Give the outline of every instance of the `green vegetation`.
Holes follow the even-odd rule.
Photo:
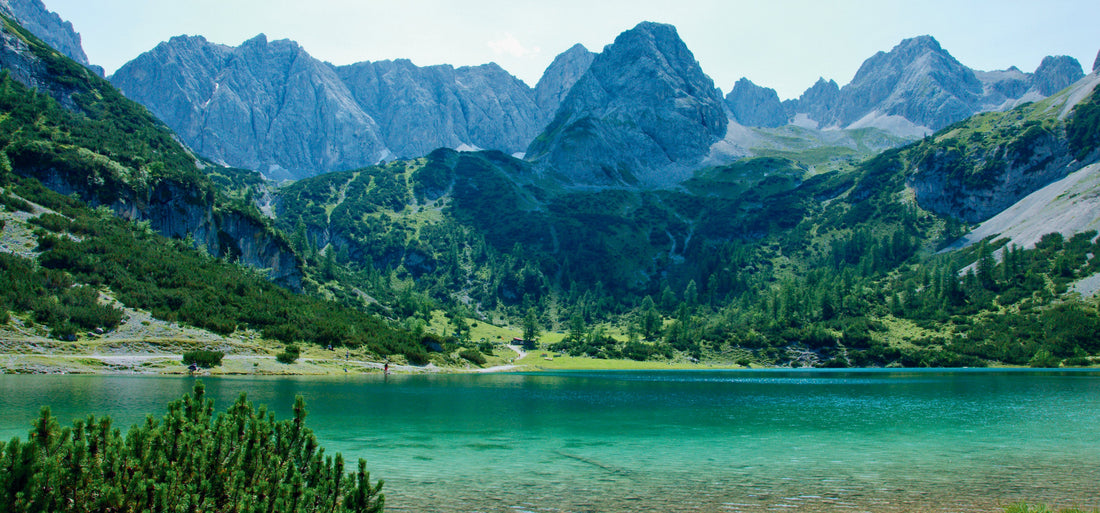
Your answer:
[[[1056,510],[1052,509],[1045,505],[1030,505],[1025,502],[1021,502],[1009,506],[1005,509],[1005,513],[1089,513],[1088,511],[1077,508],[1065,508]],[[1092,513],[1097,513],[1094,509]]]
[[[132,192],[164,180],[188,184],[211,196],[214,190],[196,166],[194,157],[175,141],[171,132],[144,108],[126,98],[105,80],[50,48],[10,19],[3,18],[3,30],[24,40],[36,58],[41,59],[51,72],[49,76],[56,81],[51,92],[71,100],[77,110],[66,109],[47,93],[29,90],[5,72],[0,73],[0,111],[5,114],[0,120],[0,142],[13,168],[26,172],[52,172],[68,175],[72,183],[85,183],[93,186],[98,202],[109,204],[127,191]]]
[[[276,355],[276,360],[281,363],[288,364],[292,364],[296,362],[300,356],[301,349],[296,345],[290,344],[285,347],[285,349]]]
[[[257,411],[243,395],[224,412],[214,416],[213,401],[205,398],[203,384],[196,384],[193,393],[169,404],[165,416],[159,421],[150,416],[145,423],[133,426],[124,438],[108,418],[75,420],[72,427],[61,428],[46,407],[23,443],[16,437],[6,444],[0,443],[0,510],[11,513],[84,511],[379,512],[383,509],[382,481],[372,486],[363,460],[359,460],[357,471],[345,474],[343,456],[328,457],[304,422],[306,411],[301,395],[295,402],[293,419],[278,421],[262,406]]]
[[[38,267],[28,260],[5,253],[0,253],[0,309],[6,315],[9,311],[30,313],[30,319],[49,328],[53,337],[63,340],[74,340],[78,332],[98,329],[111,329],[117,326],[122,318],[122,312],[117,308],[99,303],[97,290],[93,287],[75,283],[73,277],[67,273],[53,269]],[[43,240],[45,246],[56,243],[57,239],[48,237]]]
[[[849,168],[814,174],[796,160],[765,156],[699,172],[679,190],[567,190],[535,175],[522,163],[493,152],[463,153],[440,149],[423,159],[303,180],[279,192],[291,196],[275,223],[293,232],[312,270],[321,288],[337,298],[422,326],[431,322],[430,311],[444,309],[451,318],[506,319],[531,342],[540,331],[568,331],[567,335],[543,347],[573,356],[643,360],[687,360],[735,364],[848,366],[982,366],[992,364],[1088,365],[1100,350],[1086,340],[1098,324],[1095,303],[1062,300],[1069,283],[1097,272],[1087,255],[1097,249],[1087,233],[1064,245],[1048,242],[1035,249],[1006,248],[998,241],[943,255],[934,252],[966,231],[966,223],[919,208],[906,188],[906,178],[930,159],[958,164],[944,175],[979,191],[1010,163],[1031,162],[1041,142],[1062,137],[1064,127],[1044,102],[1007,112],[979,115],[905,148],[892,150]],[[348,290],[364,290],[387,307],[364,303]],[[1007,259],[993,259],[986,254],[999,250]],[[466,333],[456,323],[455,338]]]
[[[435,151],[425,157],[314,177],[276,188],[249,171],[212,166],[202,170],[163,126],[100,79],[53,53],[9,22],[4,22],[55,68],[67,94],[32,92],[5,75],[0,78],[0,196],[6,210],[32,212],[31,201],[57,212],[33,217],[38,247],[37,263],[10,257],[0,260],[2,313],[46,326],[56,339],[118,324],[119,309],[99,299],[101,293],[167,321],[187,323],[224,335],[249,330],[287,346],[279,361],[298,360],[289,348],[307,344],[361,348],[380,357],[402,355],[407,362],[457,364],[493,359],[491,338],[522,336],[528,346],[575,357],[621,359],[639,362],[843,366],[1090,365],[1099,354],[1097,303],[1067,295],[1071,283],[1098,273],[1096,234],[1046,238],[1035,249],[1021,249],[993,239],[962,251],[936,253],[968,229],[965,219],[920,207],[909,183],[933,169],[947,182],[948,203],[995,187],[1006,169],[1038,170],[1053,158],[1043,148],[1066,148],[1080,159],[1096,154],[1097,92],[1062,121],[1054,98],[961,122],[923,140],[858,163],[855,159],[892,143],[871,130],[815,139],[797,128],[765,134],[784,148],[725,166],[703,169],[677,189],[571,188],[552,173],[538,174],[526,163],[498,152]],[[230,252],[212,256],[193,250],[194,240],[172,240],[85,206],[147,201],[164,185],[179,185],[186,202],[240,214],[282,242],[302,261],[302,294],[292,294],[233,262]],[[259,214],[256,193],[277,195],[273,220]],[[479,322],[511,326],[505,333],[473,327]],[[48,192],[42,181],[83,198]]]
[[[1074,157],[1079,160],[1084,160],[1100,146],[1100,92],[1094,91],[1087,100],[1079,104],[1075,107],[1073,115],[1069,120],[1066,126],[1067,138]]]
[[[222,360],[226,353],[219,351],[197,350],[183,353],[182,361],[184,365],[195,365],[202,368],[210,368],[221,365]]]
[[[487,362],[486,358],[476,349],[464,349],[459,352],[459,356],[464,359],[475,365],[485,365]]]

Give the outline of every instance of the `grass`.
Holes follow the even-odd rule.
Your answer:
[[[1032,505],[1025,502],[1020,502],[1006,507],[1004,513],[1090,513],[1088,510],[1084,510],[1077,508],[1052,509],[1045,505],[1040,504],[1036,505]],[[1092,510],[1091,513],[1096,513],[1100,512],[1100,510]]]
[[[714,365],[705,363],[697,364],[684,361],[637,361],[625,359],[612,360],[570,356],[566,355],[558,356],[553,352],[545,350],[531,350],[522,360],[517,360],[514,364],[526,366],[522,370],[696,370],[742,368],[737,366]]]

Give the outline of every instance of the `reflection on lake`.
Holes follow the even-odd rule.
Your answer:
[[[268,404],[280,418],[288,418],[295,394],[305,395],[310,412],[307,422],[329,452],[342,452],[349,461],[364,456],[374,479],[384,479],[388,511],[998,511],[1019,500],[1092,509],[1100,504],[1100,371],[860,371],[562,372],[557,373],[319,378],[204,378],[208,395],[223,409],[244,391],[257,404]],[[167,402],[190,391],[193,381],[183,378],[104,376],[0,376],[0,438],[24,437],[40,406],[48,404],[63,422],[90,414],[109,414],[123,430],[149,413],[161,416]]]

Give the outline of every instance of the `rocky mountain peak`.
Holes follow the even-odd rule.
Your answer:
[[[730,109],[731,116],[740,124],[748,126],[765,127],[778,127],[786,124],[788,119],[777,93],[774,89],[758,86],[743,76],[735,85],[725,99],[726,106]]]
[[[686,177],[687,169],[701,160],[711,144],[723,136],[728,122],[721,95],[671,25],[644,22],[620,35],[598,55],[564,100],[553,121],[528,149],[527,155],[543,169],[556,171],[577,183],[665,185]]]
[[[330,66],[310,57],[300,46],[289,40],[270,41],[261,34],[235,48],[212,44],[200,37],[176,37],[125,65],[109,79],[128,96],[144,104],[178,133],[185,142],[201,154],[233,166],[257,170],[274,179],[300,178],[322,172],[359,167],[374,163],[388,154],[378,135],[377,125],[356,103],[351,94]]]
[[[549,123],[572,87],[589,68],[596,55],[581,44],[576,44],[556,57],[544,73],[535,88],[535,101],[541,112],[543,126]]]
[[[983,86],[971,69],[964,66],[946,51],[929,35],[904,40],[887,53],[880,52],[866,61],[849,84],[842,89],[843,103],[836,120],[840,126],[847,126],[869,115],[899,116],[923,127],[938,128],[970,116],[983,91]]]
[[[495,63],[457,68],[447,65],[418,67],[406,58],[392,61],[363,62],[335,68],[337,74],[348,87],[361,107],[379,123],[387,146],[395,156],[411,158],[424,155],[439,147],[496,149],[510,153],[523,151],[541,127],[531,88]]]
[[[887,55],[902,61],[912,61],[927,53],[946,53],[938,41],[933,37],[929,35],[921,35],[912,38],[904,39],[889,52],[878,52],[878,54]]]
[[[95,71],[98,75],[103,76],[103,69],[98,66],[91,65],[82,47],[81,38],[70,22],[64,20],[57,14],[48,10],[41,0],[0,0],[0,12],[15,19],[26,29],[52,47],[73,60]]]
[[[1043,59],[1033,75],[1033,87],[1044,96],[1049,96],[1061,90],[1085,76],[1080,62],[1071,56],[1048,56]]]
[[[1094,71],[1100,70],[1100,51],[1098,51],[1096,59],[1094,61],[1093,68],[1092,66],[1092,71],[1096,72]]]
[[[787,104],[788,109],[796,113],[796,122],[803,124],[809,124],[818,127],[828,126],[835,118],[835,114],[840,98],[840,86],[833,80],[826,80],[821,77],[797,99]],[[806,119],[797,119],[801,117]]]
[[[200,37],[180,36],[160,45],[123,66],[110,80],[130,97],[146,105],[202,155],[233,166],[257,170],[274,179],[297,179],[329,171],[352,169],[395,157],[419,157],[439,147],[496,149],[512,153],[523,151],[544,125],[531,88],[496,64],[456,68],[449,65],[419,67],[407,60],[368,62],[336,67],[313,58],[297,43],[288,39],[272,40],[262,33],[234,47],[213,44]]]

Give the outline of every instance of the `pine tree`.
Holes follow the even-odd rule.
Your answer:
[[[525,344],[533,346],[540,334],[538,318],[535,308],[532,307],[527,309],[527,312],[524,318],[523,325],[523,336]]]
[[[171,403],[160,422],[150,417],[123,437],[107,418],[78,420],[70,427],[61,429],[46,407],[35,422],[26,444],[16,439],[0,446],[0,511],[7,513],[109,511],[154,511],[163,512],[216,511],[231,512],[276,511],[292,513],[335,512],[381,512],[383,507],[382,482],[372,485],[362,459],[356,473],[345,475],[343,457],[326,457],[315,436],[305,425],[305,405],[300,395],[295,402],[293,419],[277,422],[263,407],[256,411],[243,395],[225,412],[215,416],[212,401],[205,398],[201,382],[191,394]]]

